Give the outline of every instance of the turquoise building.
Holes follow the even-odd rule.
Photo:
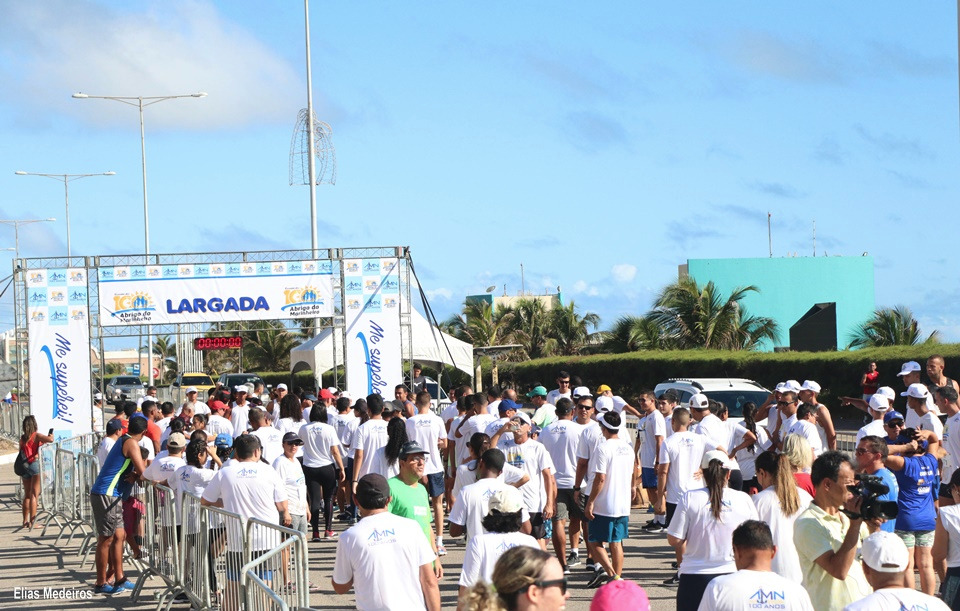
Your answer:
[[[853,330],[872,316],[875,309],[874,271],[873,258],[869,256],[854,257],[824,256],[812,257],[718,259],[690,259],[685,266],[680,265],[680,274],[694,278],[701,287],[712,280],[722,294],[728,295],[734,288],[751,285],[759,289],[759,293],[748,293],[742,303],[749,315],[772,317],[780,325],[780,338],[776,345],[765,345],[761,349],[768,351],[778,348],[790,348],[790,330],[801,318],[810,315],[806,320],[807,327],[812,320],[815,326],[818,319],[835,312],[835,346],[842,350],[849,344]]]

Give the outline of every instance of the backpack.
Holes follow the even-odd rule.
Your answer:
[[[17,476],[22,477],[26,474],[27,470],[26,466],[27,462],[23,451],[21,450],[18,454],[14,462],[14,471]]]

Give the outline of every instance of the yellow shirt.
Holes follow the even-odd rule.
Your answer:
[[[845,579],[840,581],[827,573],[815,560],[828,551],[836,551],[840,548],[850,524],[849,518],[839,512],[835,515],[831,515],[812,502],[798,517],[794,526],[794,543],[798,553],[803,573],[802,584],[809,594],[814,610],[825,611],[834,609],[841,610],[847,605],[870,594],[872,590],[865,578],[859,558],[855,559]],[[868,535],[866,526],[861,523],[860,542]]]

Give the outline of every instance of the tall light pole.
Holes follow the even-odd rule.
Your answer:
[[[15,174],[25,176],[39,176],[54,179],[63,182],[65,195],[65,212],[67,245],[67,257],[71,257],[71,236],[70,227],[69,204],[68,183],[83,178],[97,176],[111,176],[116,175],[114,171],[91,174],[59,174],[37,173],[21,171],[16,171]]]
[[[45,222],[55,222],[56,218],[39,219],[9,220],[0,220],[0,224],[4,224],[13,226],[15,230],[15,259],[19,259],[19,226],[29,224]]]
[[[143,195],[145,251],[145,255],[150,255],[149,223],[145,150],[144,118],[143,109],[147,106],[169,100],[183,98],[201,98],[206,96],[206,92],[200,92],[189,94],[162,96],[113,96],[91,95],[78,92],[71,96],[77,99],[100,99],[111,100],[137,107],[139,111],[141,144]],[[152,387],[154,382],[152,354],[152,333],[148,324],[147,341],[150,355],[149,364],[149,383]],[[146,257],[145,263],[149,265],[149,257]]]

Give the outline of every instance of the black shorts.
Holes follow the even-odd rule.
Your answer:
[[[534,539],[541,540],[546,538],[546,526],[542,512],[531,512],[530,514],[531,531],[531,535]]]

